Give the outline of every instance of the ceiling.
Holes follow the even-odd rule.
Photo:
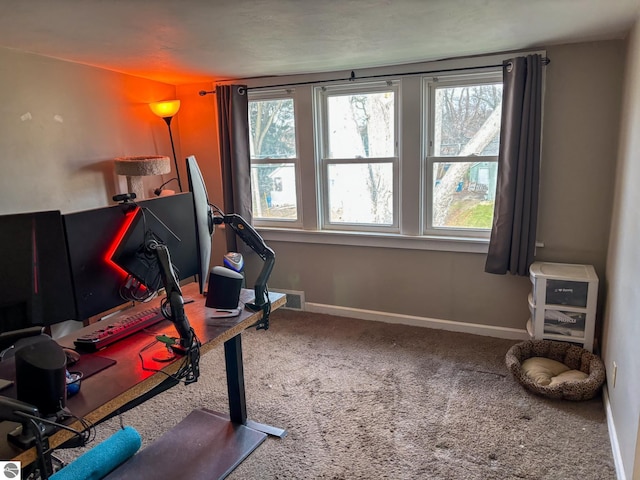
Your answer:
[[[640,0],[181,0],[1,0],[0,5],[0,46],[95,66],[177,85],[215,80],[357,69],[548,46],[557,44],[625,37],[638,15]]]

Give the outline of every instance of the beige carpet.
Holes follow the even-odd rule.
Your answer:
[[[269,331],[247,330],[243,335],[247,402],[250,419],[288,429],[285,439],[269,438],[227,478],[232,479],[558,479],[616,479],[601,396],[586,402],[551,401],[529,393],[514,381],[504,366],[504,354],[515,341],[300,312],[280,310],[274,313]],[[223,352],[221,348],[202,357],[200,381],[187,387],[179,385],[123,415],[124,423],[137,428],[147,444],[183,419],[193,408],[204,407],[227,412]],[[119,424],[116,418],[98,426],[98,441],[114,432]],[[62,450],[59,456],[69,460],[84,450]]]

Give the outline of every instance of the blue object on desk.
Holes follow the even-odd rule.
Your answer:
[[[66,374],[66,381],[67,397],[70,397],[78,393],[80,389],[81,382],[82,376],[83,378],[82,372],[69,372],[67,369]]]
[[[127,426],[117,432],[76,459],[59,471],[49,477],[52,480],[100,480],[135,454],[139,449],[141,445],[141,438],[138,432],[133,427]]]

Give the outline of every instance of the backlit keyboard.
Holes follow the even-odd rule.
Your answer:
[[[119,320],[114,323],[103,328],[77,338],[74,343],[78,350],[90,352],[96,351],[153,325],[165,319],[158,307],[142,311]]]

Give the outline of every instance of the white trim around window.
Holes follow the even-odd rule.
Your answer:
[[[251,163],[252,186],[257,185],[258,169],[264,167],[276,170],[278,166],[287,173],[286,177],[291,184],[284,187],[294,188],[295,203],[295,218],[278,217],[270,218],[254,214],[253,222],[256,227],[265,226],[297,229],[302,227],[301,201],[300,172],[300,148],[298,138],[298,120],[296,94],[296,90],[292,88],[249,92],[249,102],[288,100],[293,102],[295,141],[295,156],[284,156],[276,158],[252,156]],[[257,193],[255,187],[252,192],[254,211],[258,202],[256,197]],[[292,175],[289,169],[293,170]]]
[[[319,206],[319,223],[322,230],[332,231],[357,232],[399,233],[400,166],[398,153],[400,88],[398,80],[322,86],[314,87],[315,121],[315,132],[316,146],[315,153],[318,176]],[[390,119],[394,124],[386,133],[391,132],[392,137],[386,141],[387,146],[382,149],[386,156],[377,155],[372,151],[363,152],[359,150],[364,147],[364,139],[361,146],[345,137],[341,137],[341,132],[330,125],[329,98],[366,96],[378,94],[392,94],[393,104]],[[368,186],[370,196],[336,199],[342,191],[335,182],[341,178],[344,186],[346,180],[362,180],[363,177],[345,178],[346,171],[354,171],[365,167],[376,181],[386,183],[386,187],[375,191],[375,187]],[[391,197],[389,202],[380,202],[377,206],[388,212],[368,221],[358,221],[337,218],[335,202],[342,205],[351,203],[350,207],[355,210],[373,197],[375,193],[382,193]],[[352,183],[353,190],[367,190],[364,185]],[[368,128],[365,134],[371,143],[377,140],[371,138],[371,132]],[[371,118],[372,112],[367,112],[367,118]],[[345,126],[352,123],[347,121]]]

